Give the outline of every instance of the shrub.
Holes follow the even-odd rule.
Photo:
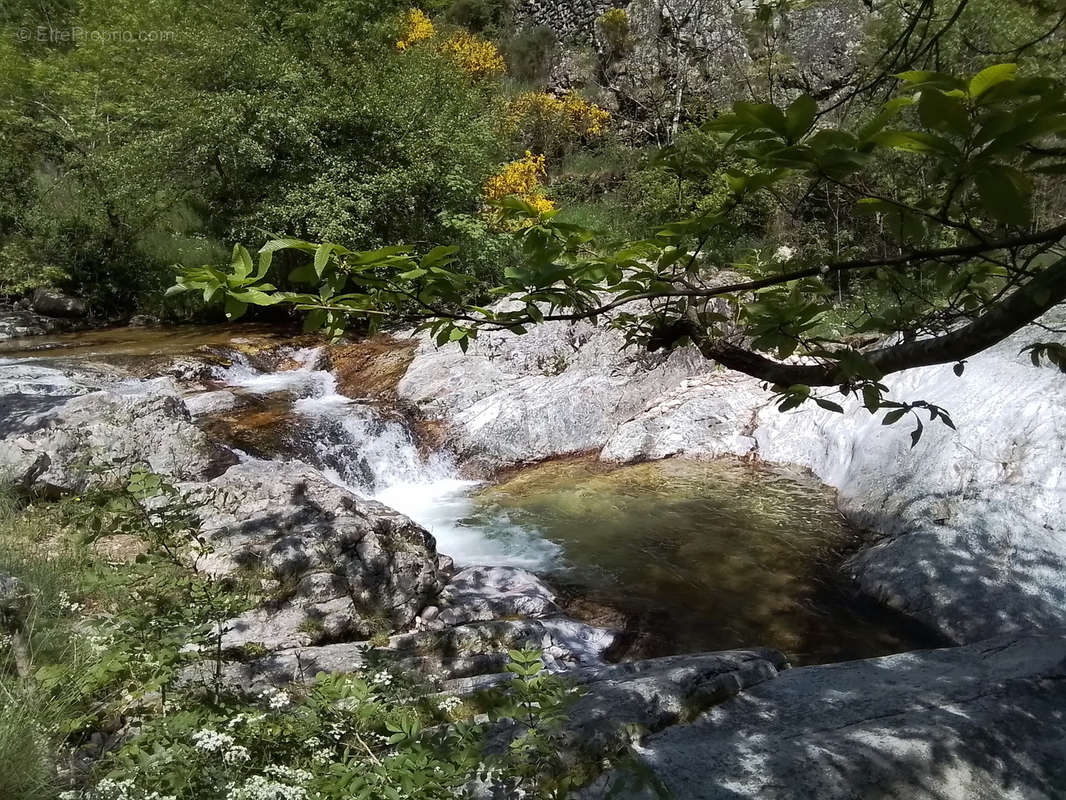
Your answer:
[[[506,65],[500,52],[494,43],[460,30],[449,38],[442,46],[442,52],[465,72],[476,79],[490,79],[506,73]]]
[[[630,22],[627,12],[622,8],[611,8],[601,15],[597,21],[597,25],[603,41],[605,52],[609,59],[616,59],[624,55],[630,44]]]
[[[401,38],[396,44],[398,49],[403,50],[434,37],[436,32],[434,25],[427,15],[421,9],[412,8],[403,15],[401,22]]]
[[[510,18],[512,9],[509,0],[457,0],[448,7],[446,14],[446,19],[453,24],[460,25],[474,32],[483,33],[494,30],[498,30],[506,25]]]
[[[522,29],[504,44],[504,50],[509,74],[521,83],[540,87],[546,85],[549,80],[558,43],[555,33],[549,27],[541,25]]]
[[[513,135],[517,134],[531,150],[556,157],[573,148],[580,141],[601,135],[606,129],[611,119],[609,112],[585,100],[575,92],[571,91],[560,97],[542,92],[529,92],[521,94],[510,103],[505,123],[509,132]]]
[[[543,194],[542,178],[546,174],[544,155],[535,155],[528,151],[525,157],[507,164],[486,182],[484,192],[486,199],[490,202],[497,203],[511,196],[516,196],[528,203],[540,213],[546,213],[554,210],[554,204]]]

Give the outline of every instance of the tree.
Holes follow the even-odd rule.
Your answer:
[[[787,106],[742,103],[704,128],[722,140],[734,159],[727,175],[732,191],[717,209],[664,227],[655,238],[608,248],[591,231],[556,221],[554,212],[541,213],[520,198],[505,199],[500,214],[518,223],[524,265],[510,269],[494,294],[520,299],[518,311],[461,306],[466,278],[447,269],[457,250],[439,246],[419,258],[403,247],[368,253],[289,240],[268,243],[262,254],[295,247],[314,259],[295,276],[317,288],[314,293],[290,294],[259,286],[266,272],[251,273],[249,258],[233,273],[187,270],[175,290],[196,289],[240,303],[289,304],[308,313],[308,325],[338,336],[351,316],[377,320],[385,316],[420,321],[442,342],[466,343],[486,328],[520,332],[543,321],[609,318],[633,343],[657,350],[692,341],[706,358],[770,382],[787,409],[809,399],[829,408],[839,407],[811,389],[829,386],[860,395],[869,410],[910,408],[884,400],[884,375],[937,362],[957,364],[1032,322],[1066,298],[1066,224],[1060,206],[1049,205],[1066,170],[1066,109],[1061,84],[1048,78],[1019,76],[1015,64],[996,64],[966,79],[935,72],[913,71],[898,75],[899,92],[861,122],[849,126],[820,124],[817,103],[803,95]],[[703,249],[715,230],[746,204],[764,193],[799,215],[822,186],[837,187],[850,198],[858,214],[868,216],[878,235],[856,257],[806,263],[802,253],[782,245],[772,255],[763,249],[729,261]],[[841,302],[831,280],[842,273],[861,276],[864,292],[856,301]],[[719,164],[688,155],[686,169],[715,171]],[[883,177],[886,162],[897,168],[890,186]],[[1053,343],[1034,349],[1034,356],[1057,352]]]

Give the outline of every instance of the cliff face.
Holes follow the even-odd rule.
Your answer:
[[[559,43],[551,74],[551,89],[577,89],[592,95],[654,138],[668,136],[687,112],[701,113],[753,96],[780,102],[802,92],[827,100],[852,83],[860,63],[862,37],[871,13],[859,0],[825,0],[768,16],[758,13],[754,3],[738,0],[523,0],[517,6],[517,20],[522,27],[543,26],[551,29]],[[628,31],[609,33],[599,21],[604,13],[614,7],[623,10]]]

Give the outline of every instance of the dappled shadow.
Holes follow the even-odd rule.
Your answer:
[[[1061,732],[1066,718],[1066,637],[1059,635],[1000,638],[976,645],[792,670],[750,688],[711,709],[692,724],[675,726],[646,738],[638,750],[640,762],[651,768],[677,798],[716,800],[810,798],[893,798],[1060,797],[1066,793],[1066,739]],[[654,797],[650,791],[628,788],[623,797]],[[620,774],[612,777],[632,787],[635,781]],[[585,796],[597,797],[602,785]],[[606,696],[617,707],[620,700]]]

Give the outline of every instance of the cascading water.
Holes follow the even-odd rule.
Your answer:
[[[219,376],[228,386],[254,396],[285,393],[294,399],[291,407],[298,425],[287,434],[299,457],[319,468],[327,477],[362,496],[372,498],[410,517],[435,535],[439,551],[453,557],[459,564],[512,565],[535,569],[550,568],[560,548],[534,532],[497,517],[489,526],[467,522],[475,510],[470,494],[480,483],[460,478],[453,460],[445,452],[423,456],[405,420],[390,416],[372,404],[356,401],[337,393],[335,376],[319,367],[322,351],[312,348],[294,351],[290,356],[298,368],[277,372],[262,372],[251,366],[246,358],[235,355],[233,365],[222,370]]]

